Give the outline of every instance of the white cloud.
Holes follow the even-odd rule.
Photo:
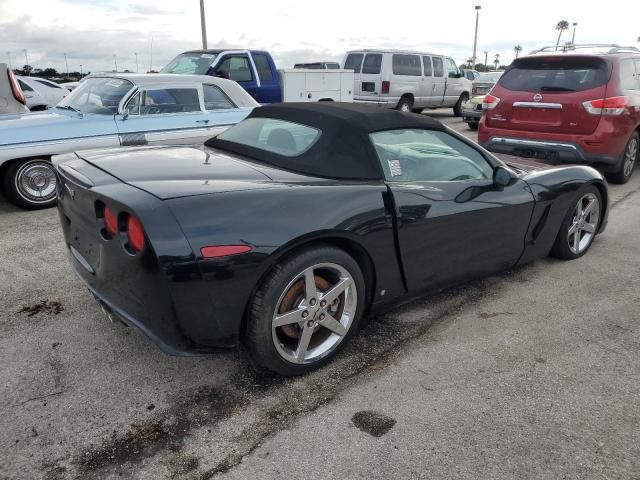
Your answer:
[[[365,47],[413,48],[451,54],[459,62],[471,56],[475,15],[473,7],[479,0],[454,0],[447,2],[417,2],[408,0],[369,3],[326,0],[320,2],[294,2],[289,0],[228,2],[206,1],[209,47],[228,46],[267,49],[273,51],[280,66],[287,67],[298,61],[341,59],[346,50]],[[0,55],[9,50],[15,66],[24,64],[24,49],[28,49],[30,61],[36,67],[52,66],[64,71],[64,52],[68,55],[70,69],[77,70],[82,63],[85,70],[111,70],[114,64],[113,55],[117,55],[118,67],[135,70],[135,52],[139,53],[141,70],[149,68],[150,44],[154,39],[154,67],[159,68],[182,50],[200,48],[199,0],[176,2],[172,0],[38,0],[0,0]],[[612,0],[605,5],[571,0],[540,0],[536,1],[480,0],[481,5],[478,56],[482,60],[486,49],[490,59],[498,52],[507,64],[513,57],[513,45],[522,44],[525,53],[538,46],[555,43],[557,33],[554,29],[556,22],[563,19],[579,23],[576,41],[634,44],[640,32],[636,18],[640,17],[640,3]],[[564,39],[569,40],[572,32],[566,32]]]

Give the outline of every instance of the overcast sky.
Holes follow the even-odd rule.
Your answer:
[[[637,40],[640,35],[640,4],[633,0],[584,1],[572,0],[539,0],[527,2],[516,0],[373,1],[321,0],[317,1],[257,0],[226,1],[206,0],[209,48],[224,47],[260,48],[274,52],[279,67],[291,67],[295,62],[319,60],[341,60],[345,51],[356,48],[412,48],[451,55],[459,63],[472,55],[475,16],[474,5],[481,4],[478,52],[479,61],[484,61],[484,51],[488,51],[490,62],[496,52],[506,65],[513,59],[513,45],[521,44],[526,52],[540,46],[555,44],[557,33],[554,28],[559,19],[578,23],[576,43],[614,43],[639,46]],[[21,67],[25,62],[24,48],[28,50],[29,62],[36,68],[52,67],[65,72],[64,56],[66,52],[70,70],[97,71],[114,69],[114,54],[119,69],[137,69],[134,52],[138,52],[140,71],[149,69],[151,58],[151,41],[153,37],[153,68],[159,69],[179,52],[200,47],[199,0],[14,0],[0,0],[0,62],[6,62],[10,53],[13,67]],[[563,34],[563,40],[570,40],[572,31]]]

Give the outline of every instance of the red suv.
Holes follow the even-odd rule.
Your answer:
[[[599,168],[615,183],[624,183],[630,178],[640,151],[640,50],[633,47],[599,46],[574,46],[563,52],[550,52],[545,49],[515,60],[505,72],[483,102],[483,115],[479,127],[479,143],[489,150],[525,157],[533,157],[555,162],[584,163]]]

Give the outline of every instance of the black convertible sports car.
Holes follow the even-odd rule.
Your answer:
[[[59,164],[58,210],[74,269],[108,313],[141,330],[170,354],[192,354],[232,348],[243,340],[258,363],[284,375],[296,375],[317,367],[331,359],[354,333],[361,317],[432,290],[510,268],[550,254],[569,260],[584,255],[607,222],[608,203],[607,184],[596,170],[583,166],[550,167],[514,158],[506,163],[429,117],[361,106],[328,103],[276,104],[257,109],[245,120],[197,148],[163,147],[81,152]]]

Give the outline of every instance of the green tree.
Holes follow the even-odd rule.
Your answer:
[[[556,45],[556,51],[558,48],[560,43],[561,37],[563,32],[569,29],[569,22],[565,20],[562,20],[557,23],[555,29],[559,31],[559,32]]]
[[[29,76],[31,73],[33,69],[34,68],[30,65],[25,65],[22,67],[21,74],[24,75]]]
[[[518,58],[519,54],[522,52],[523,48],[521,45],[518,45],[514,46],[515,57]]]
[[[497,70],[500,63],[500,54],[498,53],[497,52],[494,56],[494,60],[493,62],[495,66],[496,71]]]

